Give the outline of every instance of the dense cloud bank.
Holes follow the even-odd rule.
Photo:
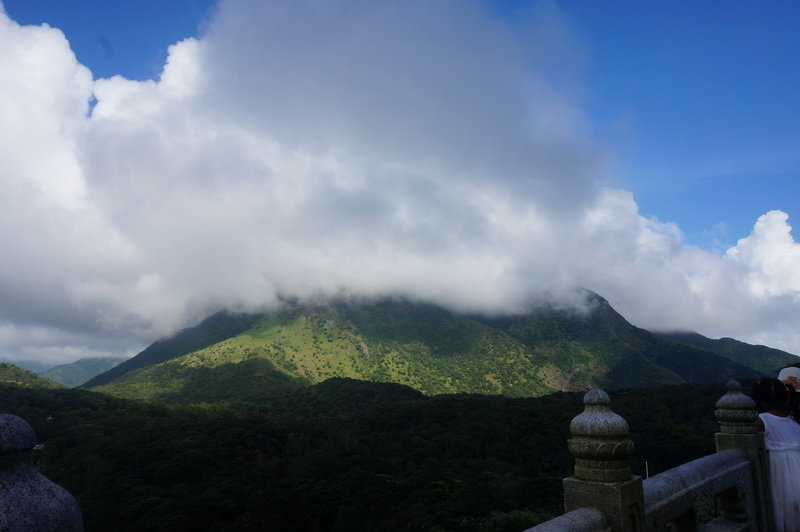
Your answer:
[[[634,324],[657,329],[688,328],[713,336],[728,335],[800,352],[800,246],[792,238],[786,214],[775,210],[758,219],[752,233],[722,255],[685,245],[678,227],[641,217],[631,193],[606,186],[604,157],[585,138],[578,77],[563,74],[580,61],[552,10],[531,11],[530,20],[508,26],[479,1],[234,0],[221,3],[204,36],[173,45],[159,81],[137,82],[118,77],[96,80],[75,58],[63,34],[53,27],[20,26],[0,12],[0,174],[3,259],[0,263],[0,354],[52,360],[126,353],[221,306],[252,308],[272,304],[279,296],[405,294],[472,311],[515,312],[542,296],[572,305],[576,285],[600,292]]]

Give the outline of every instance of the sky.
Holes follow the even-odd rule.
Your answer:
[[[5,229],[0,235],[0,357],[58,363],[88,356],[131,356],[158,338],[224,307],[249,311],[270,306],[283,296],[402,295],[438,302],[454,309],[495,313],[523,312],[535,301],[580,307],[576,286],[598,291],[633,324],[656,330],[694,330],[711,337],[726,336],[800,353],[800,248],[790,226],[800,215],[800,67],[800,5],[794,2],[625,2],[510,0],[199,0],[104,2],[92,0],[4,0],[0,26],[0,214]]]

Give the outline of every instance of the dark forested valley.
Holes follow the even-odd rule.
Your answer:
[[[85,390],[29,388],[7,383],[0,385],[0,411],[20,415],[31,423],[44,447],[35,457],[40,471],[72,492],[81,504],[87,530],[430,530],[517,531],[561,513],[561,479],[572,472],[567,446],[569,420],[582,410],[581,393],[555,393],[537,398],[513,398],[467,394],[426,396],[406,386],[336,378],[308,387],[262,396],[260,400],[191,407],[120,399]],[[646,460],[652,474],[713,451],[714,404],[724,391],[722,384],[687,384],[612,391],[613,408],[628,420],[636,447],[634,469],[642,473]]]

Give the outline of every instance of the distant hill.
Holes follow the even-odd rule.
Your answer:
[[[123,362],[111,369],[94,377],[85,383],[86,388],[105,384],[131,371],[162,362],[209,346],[245,331],[260,319],[261,315],[251,314],[239,314],[222,311],[207,318],[194,327],[184,329],[171,336],[159,339],[139,354]]]
[[[46,370],[38,372],[41,376],[71,387],[79,386],[91,378],[99,374],[107,371],[124,361],[124,359],[117,357],[106,357],[104,358],[84,358],[68,364],[59,365]]]
[[[27,388],[44,388],[48,389],[59,388],[63,388],[63,385],[46,378],[40,376],[30,371],[21,368],[11,363],[0,363],[0,383],[7,384],[11,384]]]
[[[591,310],[585,313],[545,308],[519,316],[492,318],[455,313],[438,306],[401,299],[370,301],[333,301],[312,305],[288,304],[273,312],[255,315],[216,314],[195,327],[160,340],[135,357],[88,381],[85,386],[118,396],[170,400],[213,401],[253,397],[277,389],[302,387],[335,377],[404,384],[428,394],[451,393],[502,394],[512,396],[539,396],[553,391],[582,390],[596,385],[611,388],[649,385],[723,381],[735,377],[759,377],[762,373],[711,352],[663,339],[628,323],[602,297],[591,295]]]
[[[775,376],[781,368],[794,364],[800,363],[800,357],[787,352],[761,345],[753,345],[730,338],[711,339],[695,332],[660,332],[657,336],[710,351],[760,372],[770,376]]]
[[[12,364],[18,367],[35,373],[40,374],[55,366],[51,363],[39,362],[26,359],[13,359],[3,357],[5,358],[0,358],[0,363],[7,363]]]

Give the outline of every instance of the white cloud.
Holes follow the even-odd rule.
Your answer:
[[[752,294],[761,299],[790,295],[800,302],[800,244],[795,242],[791,234],[791,227],[788,223],[788,215],[780,211],[771,211],[759,218],[751,235],[738,241],[737,245],[727,251],[726,256],[730,261],[742,266],[747,273],[744,282]]]
[[[800,317],[800,246],[792,237],[787,214],[780,211],[772,211],[760,217],[752,233],[722,254],[702,250],[685,244],[677,227],[648,220],[638,215],[633,198],[625,191],[610,190],[601,196],[596,207],[588,211],[587,269],[580,274],[583,283],[608,296],[612,304],[634,324],[657,330],[680,329],[695,330],[714,337],[728,336],[800,353],[800,336],[793,325]]]
[[[230,1],[223,2],[205,37],[173,44],[160,80],[139,82],[118,77],[96,80],[75,59],[60,31],[47,27],[21,27],[0,14],[0,82],[0,116],[15,129],[0,129],[0,219],[9,230],[0,236],[6,259],[0,263],[0,323],[9,332],[0,346],[6,353],[35,357],[129,350],[223,305],[269,305],[279,294],[406,293],[465,309],[514,310],[543,293],[567,297],[577,284],[599,291],[636,324],[651,327],[681,327],[763,341],[800,351],[800,338],[790,331],[798,316],[798,246],[791,238],[784,214],[770,213],[758,221],[753,234],[722,255],[685,245],[678,227],[643,218],[629,192],[601,187],[603,158],[583,137],[586,122],[578,102],[580,75],[563,66],[582,61],[566,26],[550,8],[534,13],[529,28],[550,28],[540,37],[520,34],[492,17],[481,2],[460,0],[363,2],[356,0]],[[91,95],[98,101],[87,117]],[[26,333],[46,330],[31,341]]]

